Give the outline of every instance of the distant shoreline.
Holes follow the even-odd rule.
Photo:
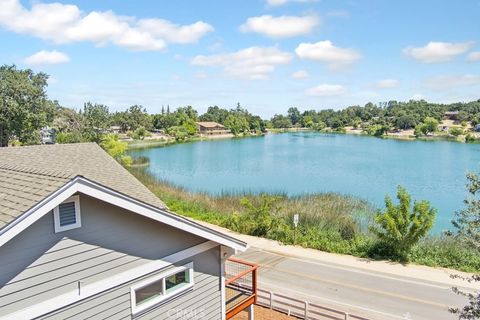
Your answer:
[[[269,134],[275,134],[293,132],[314,132],[324,134],[343,134],[365,136],[374,138],[391,139],[406,141],[443,141],[463,143],[478,143],[477,141],[471,142],[467,142],[464,134],[457,137],[445,134],[435,134],[424,136],[416,136],[413,134],[413,130],[403,130],[396,132],[390,132],[385,135],[379,136],[378,137],[366,134],[362,129],[355,129],[351,127],[347,127],[342,131],[337,131],[329,129],[319,131],[308,128],[297,127],[299,128],[277,128],[267,129],[265,133],[258,135],[242,135],[236,136],[232,134],[205,136],[196,136],[187,138],[184,140],[179,141],[172,137],[163,136],[160,138],[149,138],[142,140],[135,140],[125,141],[128,145],[128,150],[132,150],[150,148],[161,147],[175,144],[224,139],[232,139],[254,137],[263,136]],[[477,134],[475,137],[478,138]]]
[[[347,127],[342,131],[338,131],[332,130],[328,128],[325,130],[320,131],[314,130],[310,128],[285,128],[267,129],[268,133],[276,134],[276,133],[299,132],[314,132],[327,134],[330,133],[339,134],[358,135],[378,138],[389,139],[393,139],[407,141],[446,141],[453,142],[466,143],[465,135],[461,135],[457,137],[449,135],[443,134],[435,134],[424,136],[416,136],[413,134],[413,130],[402,130],[398,132],[390,132],[385,135],[379,136],[378,137],[370,135],[366,133],[361,129],[354,129],[351,127]]]
[[[188,143],[200,141],[204,141],[226,139],[231,139],[252,137],[256,137],[266,135],[264,134],[253,134],[236,136],[232,134],[226,134],[222,135],[196,136],[187,138],[184,140],[175,140],[175,138],[171,137],[152,138],[143,140],[135,140],[125,141],[128,146],[128,150],[132,150],[150,148],[160,147],[177,144],[184,143]]]

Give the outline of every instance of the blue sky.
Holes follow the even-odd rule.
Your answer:
[[[238,101],[252,112],[266,117],[285,112],[290,105],[302,109],[342,108],[349,105],[396,100],[423,99],[439,102],[470,101],[480,97],[480,0],[409,1],[353,0],[349,1],[331,0],[216,0],[138,1],[120,0],[88,1],[84,0],[38,1],[0,0],[0,63],[17,65],[48,73],[51,77],[48,92],[51,98],[59,100],[62,105],[78,108],[86,101],[107,104],[112,111],[122,110],[133,104],[142,104],[151,113],[160,112],[162,105],[179,106],[191,105],[203,112],[211,105],[234,107]]]

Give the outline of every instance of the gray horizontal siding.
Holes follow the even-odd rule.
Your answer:
[[[178,296],[169,301],[147,310],[141,314],[134,317],[136,319],[148,320],[149,319],[177,319],[172,311],[169,318],[169,310],[196,310],[209,316],[205,319],[215,319],[217,320],[221,318],[221,302],[219,248],[217,247],[191,258],[178,263],[177,265],[183,265],[193,260],[195,270],[194,275],[194,279],[195,283],[193,289]],[[57,320],[64,319],[90,319],[94,320],[105,319],[132,319],[131,311],[130,290],[131,285],[159,273],[164,272],[173,266],[163,269],[119,287],[110,290],[40,318],[41,319]]]
[[[109,277],[113,274],[125,271],[198,244],[206,240],[167,226],[89,197],[80,196],[82,227],[55,234],[52,213],[47,214],[19,235],[0,248],[0,316],[19,310],[27,306],[36,304],[54,297],[77,289],[79,280],[83,286]]]

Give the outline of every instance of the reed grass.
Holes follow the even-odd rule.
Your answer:
[[[267,195],[276,199],[274,214],[279,222],[264,237],[279,241],[285,244],[295,244],[305,247],[329,252],[352,255],[365,258],[380,259],[388,259],[389,257],[378,255],[378,243],[367,229],[373,222],[373,218],[376,209],[368,202],[355,197],[333,193],[322,193],[291,197],[281,193]],[[237,193],[233,194],[225,193],[215,196],[199,192],[192,192],[153,177],[143,168],[128,168],[132,173],[155,194],[174,212],[195,219],[226,227],[238,232],[245,232],[245,224],[253,222],[240,218],[247,217],[248,211],[242,203],[242,199],[247,199],[252,203],[258,205],[261,201],[262,194],[247,193]],[[436,236],[429,236],[414,247],[409,256],[409,261],[418,264],[437,267],[446,267],[468,272],[480,272],[480,253],[472,250],[450,237]],[[293,220],[293,214],[300,214],[300,222],[298,228],[294,233]]]

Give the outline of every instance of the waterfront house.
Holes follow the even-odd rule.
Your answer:
[[[458,116],[458,111],[448,111],[444,113],[444,120],[451,120],[456,121]]]
[[[218,123],[214,122],[196,122],[197,126],[197,129],[200,135],[220,135],[229,134],[230,130],[224,126]]]
[[[232,254],[246,250],[247,245],[243,242],[171,212],[166,205],[96,144],[74,144],[0,148],[0,319],[133,319],[228,319],[243,309],[251,309],[255,299],[255,269],[251,269],[251,287],[235,285],[234,281],[225,281],[225,262]],[[244,299],[237,300],[226,298],[225,291],[232,292],[229,297],[238,297],[239,288]]]
[[[55,143],[56,133],[54,129],[47,126],[44,126],[40,131],[41,140],[42,144],[53,144]]]

